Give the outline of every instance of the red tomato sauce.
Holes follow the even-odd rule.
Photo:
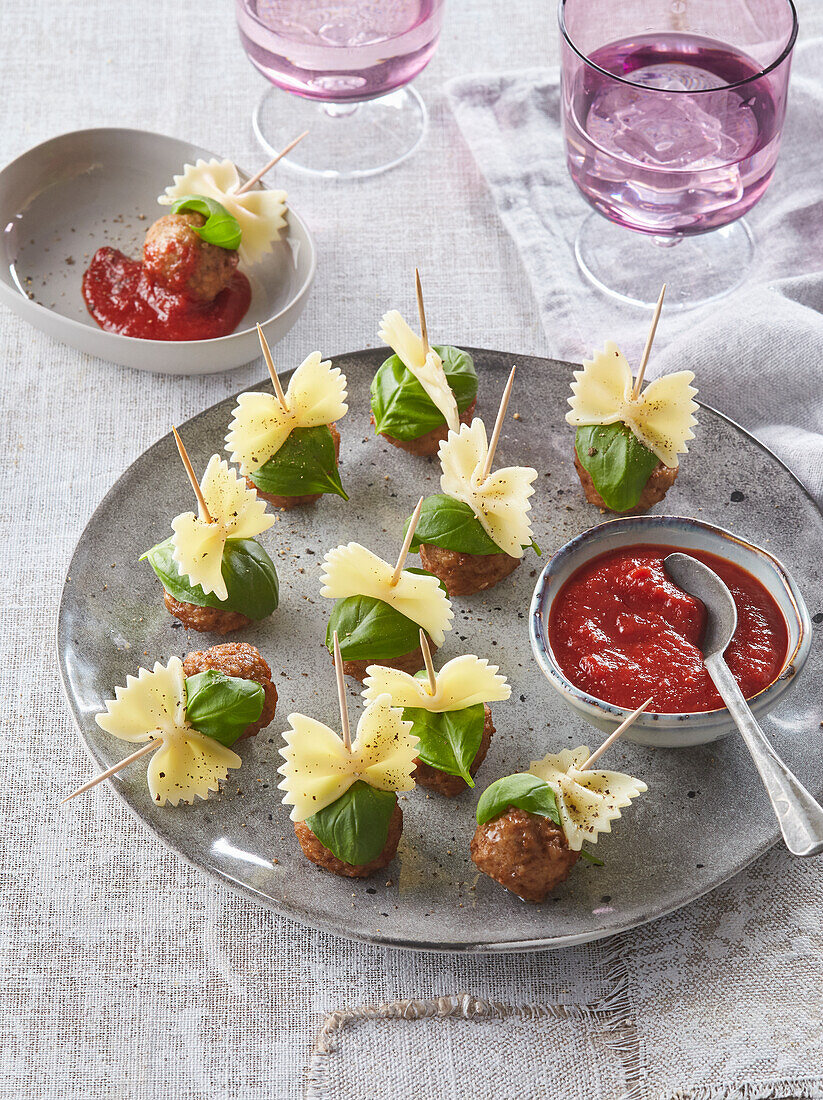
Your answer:
[[[639,545],[601,555],[579,568],[564,585],[552,605],[549,627],[550,643],[561,670],[575,686],[600,699],[631,710],[652,696],[651,710],[660,713],[700,712],[724,706],[705,668],[699,646],[705,626],[706,612],[702,602],[679,589],[667,576],[662,559],[679,548]],[[724,657],[747,699],[768,686],[780,675],[788,650],[788,631],[785,619],[773,598],[755,577],[732,562],[712,554],[688,550],[717,573],[731,590],[737,607],[738,626]]]
[[[209,302],[196,301],[182,294],[175,293],[153,282],[148,276],[143,264],[110,247],[101,247],[95,254],[83,278],[82,291],[89,312],[103,329],[123,335],[146,339],[175,341],[211,339],[231,334],[247,311],[251,300],[251,287],[245,275],[235,271],[228,286]]]

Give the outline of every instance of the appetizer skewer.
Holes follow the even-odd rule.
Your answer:
[[[141,667],[137,677],[128,676],[126,687],[115,688],[116,699],[106,701],[106,709],[94,719],[101,728],[124,741],[148,743],[68,796],[64,802],[101,782],[141,756],[157,750],[148,766],[147,781],[152,800],[159,805],[193,803],[197,797],[204,799],[227,778],[229,769],[238,769],[243,762],[231,747],[239,740],[253,736],[272,721],[277,700],[269,666],[255,647],[245,644],[227,645],[188,655],[183,661],[173,656],[165,666],[158,661],[151,672]]]
[[[493,587],[517,568],[526,549],[531,546],[539,553],[531,534],[529,497],[535,492],[531,484],[537,477],[537,471],[529,467],[505,467],[492,473],[491,468],[507,409],[515,372],[513,367],[503,394],[491,441],[487,443],[486,430],[482,420],[475,418],[470,425],[461,425],[459,432],[451,432],[439,448],[442,493],[425,499],[411,549],[419,550],[423,566],[443,582],[450,596],[467,595]]]
[[[621,809],[648,789],[645,783],[624,773],[591,770],[591,766],[651,702],[651,698],[628,717],[598,750],[590,754],[586,747],[562,751],[531,762],[529,772],[505,776],[489,786],[480,797],[476,813],[478,825],[470,846],[471,857],[478,869],[526,901],[538,903],[567,878],[580,856],[595,859],[582,850],[584,842],[596,843],[600,832],[611,832],[611,821],[621,816]]]
[[[412,776],[417,740],[398,708],[392,707],[389,695],[378,695],[360,715],[355,741],[351,741],[340,650],[336,633],[333,642],[342,734],[342,738],[329,727],[303,714],[289,714],[290,729],[283,734],[287,746],[279,750],[286,761],[278,770],[284,777],[277,787],[285,792],[283,803],[292,806],[291,817],[303,855],[324,869],[341,876],[363,878],[388,864],[395,856],[402,831],[403,817],[396,793],[414,788]]]
[[[424,659],[419,643],[419,630],[424,630],[431,646],[440,647],[454,616],[449,599],[436,577],[421,569],[404,568],[422,504],[422,498],[409,524],[396,566],[392,566],[359,543],[351,542],[329,551],[324,558],[321,595],[338,601],[331,613],[326,636],[327,649],[333,654],[333,636],[339,633],[344,672],[362,682],[370,665],[384,665],[412,673],[423,667]]]
[[[450,346],[429,344],[419,273],[415,272],[421,336],[417,337],[398,311],[386,312],[381,321],[380,336],[395,352],[378,369],[371,386],[371,418],[375,431],[396,447],[416,455],[434,455],[450,430],[457,431],[461,422],[469,423],[476,407],[477,377],[471,357],[465,352]]]
[[[588,501],[603,509],[624,514],[640,514],[662,501],[678,475],[680,453],[688,453],[687,441],[693,438],[696,413],[694,373],[682,370],[655,380],[640,392],[665,293],[664,285],[659,298],[636,380],[628,363],[614,343],[609,341],[591,360],[584,360],[583,370],[575,371],[566,422],[576,427],[574,463]]]
[[[246,313],[252,297],[248,277],[238,269],[239,264],[254,266],[272,250],[286,223],[286,192],[251,188],[294,145],[294,141],[246,184],[241,184],[238,171],[232,161],[200,160],[194,165],[187,165],[157,201],[172,210],[153,223],[146,233],[141,260],[133,260],[114,247],[99,248],[83,277],[83,295],[89,312],[103,329],[132,337],[165,340],[194,340],[215,338],[231,333]]]
[[[368,667],[363,697],[370,702],[382,694],[389,694],[393,705],[402,708],[403,718],[412,722],[412,732],[419,740],[414,777],[417,784],[451,797],[475,785],[473,777],[485,758],[495,729],[488,703],[509,699],[511,688],[496,666],[473,655],[458,656],[446,663],[439,673],[435,672],[425,632],[421,628],[419,641],[427,668],[413,676],[396,669],[375,665]]]
[[[345,376],[318,352],[311,353],[294,371],[284,393],[265,335],[258,324],[260,343],[273,385],[274,394],[258,391],[240,393],[225,441],[232,462],[238,465],[249,486],[274,506],[285,509],[316,502],[323,494],[337,494],[347,501],[338,470],[340,438],[336,423],[347,412]]]
[[[147,559],[164,588],[164,600],[167,610],[189,628],[223,634],[236,630],[270,615],[278,606],[279,586],[274,562],[253,537],[272,526],[275,518],[266,512],[266,506],[225,461],[213,454],[200,483],[196,478],[183,442],[173,427],[180,455],[198,501],[198,515],[188,512],[177,516],[172,522],[173,535],[146,552],[140,560]]]

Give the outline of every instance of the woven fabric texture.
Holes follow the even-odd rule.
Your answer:
[[[100,498],[131,461],[170,427],[263,375],[262,361],[230,375],[176,379],[121,369],[57,345],[5,311],[0,317],[0,447],[10,463],[0,488],[2,543],[0,662],[0,813],[5,824],[0,836],[0,1099],[14,1100],[295,1100],[311,1087],[317,1097],[381,1096],[375,1081],[390,1081],[392,1096],[536,1096],[566,1066],[571,1085],[556,1094],[623,1099],[820,1096],[820,870],[774,852],[710,898],[619,941],[529,956],[433,957],[355,945],[305,928],[244,901],[181,862],[141,828],[105,787],[62,808],[57,802],[90,772],[60,692],[52,643],[57,605],[71,549]],[[445,82],[473,71],[504,72],[555,63],[554,5],[512,0],[502,24],[499,3],[452,0],[439,52],[418,83],[431,111],[431,129],[420,155],[386,176],[338,187],[285,173],[281,179],[317,237],[320,260],[315,288],[301,323],[277,349],[278,363],[293,365],[316,346],[329,355],[377,343],[377,320],[386,306],[413,309],[410,273],[416,264],[424,276],[430,328],[451,341],[544,355],[558,344],[547,337],[530,279],[445,99]],[[0,164],[56,133],[91,126],[137,126],[197,141],[253,170],[264,163],[249,118],[264,85],[240,51],[229,1],[127,4],[93,0],[78,6],[4,0],[0,60]],[[401,1000],[435,1004],[459,1002],[456,1013],[333,1026],[327,1015]],[[777,180],[762,215],[778,216],[783,193]],[[785,422],[813,434],[803,409],[793,408]],[[589,349],[580,330],[577,344],[561,348],[575,359]]]

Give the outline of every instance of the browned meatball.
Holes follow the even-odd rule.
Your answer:
[[[455,776],[435,768],[425,763],[418,758],[415,762],[416,766],[413,776],[417,784],[448,797],[454,797],[469,788],[462,776]],[[477,752],[469,768],[470,775],[474,776],[485,758],[495,729],[492,721],[490,708],[486,704],[484,708],[485,718],[482,739]]]
[[[253,736],[270,724],[274,715],[278,696],[277,690],[271,679],[271,669],[256,647],[246,642],[219,644],[203,651],[190,652],[184,659],[184,672],[187,677],[212,669],[229,676],[256,682],[263,688],[265,698],[260,718],[245,729],[237,740]]]
[[[308,494],[296,496],[283,496],[267,493],[257,488],[251,478],[246,477],[246,482],[249,488],[256,489],[258,496],[262,499],[270,503],[273,507],[288,510],[303,505],[315,503],[324,494]],[[328,425],[332,436],[335,452],[335,461],[339,463],[340,435],[335,421]]]
[[[663,500],[667,492],[675,482],[680,467],[668,468],[662,462],[658,462],[643,489],[637,505],[633,508],[619,513],[621,515],[631,515],[642,514]],[[581,463],[575,447],[574,461],[587,501],[606,511],[610,510],[594,486],[591,476]]]
[[[181,621],[185,627],[199,631],[226,634],[249,625],[252,620],[239,612],[228,611],[221,608],[206,607],[179,601],[164,589],[164,603],[170,614]]]
[[[485,555],[464,554],[429,544],[420,544],[421,565],[445,584],[449,597],[468,595],[489,589],[511,574],[519,565],[521,560],[504,553]]]
[[[206,242],[191,228],[204,226],[206,219],[197,212],[164,215],[152,224],[146,234],[143,251],[143,261],[146,272],[152,281],[170,291],[200,301],[212,301],[229,283],[238,265],[239,258],[237,250],[229,250]]]
[[[398,669],[407,673],[413,674],[423,668],[425,664],[421,648],[419,646],[414,650],[397,658],[381,660],[376,659],[344,660],[343,665],[344,675],[352,676],[361,682],[365,680],[367,669],[370,665],[379,665]],[[433,644],[429,638],[430,649],[433,654],[438,647]]]
[[[389,864],[396,853],[403,827],[403,813],[397,801],[389,822],[387,838],[384,848],[376,858],[368,863],[360,865],[352,865],[339,859],[319,841],[306,822],[294,822],[294,830],[303,853],[311,861],[325,870],[338,875],[347,877],[364,878]]]
[[[411,440],[400,440],[386,433],[378,433],[392,445],[411,454],[418,456],[432,456],[438,453],[440,443],[448,437],[448,426],[444,424],[421,436]],[[476,397],[467,409],[459,415],[459,421],[466,424],[470,423],[476,408]],[[369,419],[373,426],[376,422],[373,413]]]
[[[543,901],[551,890],[566,880],[580,853],[570,850],[564,832],[547,817],[525,811],[515,807],[510,807],[505,812],[482,825],[478,825],[470,846],[471,857],[478,869],[526,901],[538,903]]]

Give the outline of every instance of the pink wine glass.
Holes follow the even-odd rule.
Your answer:
[[[298,169],[330,177],[347,178],[372,175],[394,166],[414,152],[424,138],[428,115],[419,93],[405,86],[425,68],[438,44],[445,0],[235,0],[240,39],[251,62],[271,83],[252,117],[259,143],[273,155],[306,129],[310,134],[282,162]]]
[[[583,222],[574,244],[582,273],[600,290],[629,303],[653,307],[663,282],[668,284],[667,305],[687,308],[724,295],[744,281],[753,259],[754,241],[744,216],[766,192],[776,165],[784,120],[792,52],[798,32],[793,0],[560,0],[563,125],[568,167],[574,182],[595,212]]]

